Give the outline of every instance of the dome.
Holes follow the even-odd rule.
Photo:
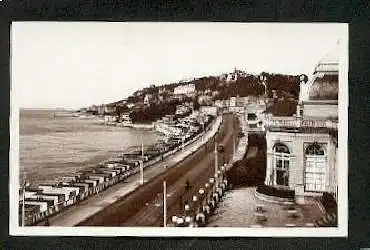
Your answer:
[[[315,73],[324,72],[324,73],[331,72],[338,72],[339,68],[339,46],[337,45],[332,51],[327,54],[320,60],[318,64],[315,68],[314,75]]]
[[[339,59],[339,46],[337,45],[334,50],[327,54],[320,60],[318,64],[315,68],[315,73],[314,71],[313,77],[309,85],[308,96],[308,100],[314,101],[315,100],[338,100],[338,81]]]
[[[310,85],[309,94],[309,100],[338,100],[338,74],[323,74],[325,75],[317,76],[315,77],[311,86]]]

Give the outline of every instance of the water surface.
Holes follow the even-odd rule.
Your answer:
[[[151,131],[139,129],[105,126],[101,124],[101,120],[95,119],[82,119],[69,116],[54,116],[55,111],[45,110],[20,110],[20,136],[19,140],[20,148],[20,179],[25,178],[32,183],[35,184],[52,181],[63,175],[67,175],[95,165],[123,151],[129,151],[141,144],[142,137],[145,145],[155,144],[161,137]]]

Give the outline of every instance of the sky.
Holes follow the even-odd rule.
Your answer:
[[[222,23],[149,23],[90,22],[13,22],[11,32],[11,66],[12,92],[16,99],[18,107],[29,108],[77,108],[117,101],[127,97],[137,90],[152,84],[160,85],[176,82],[183,79],[203,76],[216,75],[233,71],[235,67],[246,72],[257,74],[263,71],[274,73],[312,75],[315,66],[322,57],[334,48],[338,40],[347,39],[345,26],[340,24],[326,24]]]

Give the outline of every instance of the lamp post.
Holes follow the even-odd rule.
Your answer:
[[[211,187],[212,185],[213,190],[215,190],[215,184],[214,186],[215,180],[215,178],[210,178],[210,180],[209,180]]]
[[[222,184],[224,184],[226,179],[226,172],[227,164],[223,164],[225,165],[221,167],[221,171],[222,177],[221,182],[222,180]],[[226,190],[226,185],[225,188]]]
[[[233,133],[234,131],[233,136],[233,157],[235,157],[236,149],[236,143],[235,139],[236,141],[235,136],[235,128],[234,130]]]
[[[143,185],[144,181],[143,165],[144,163],[144,147],[143,138],[141,134],[141,154],[140,169],[140,185]]]
[[[175,225],[176,226],[178,218],[175,214],[173,217],[172,215],[172,221]]]
[[[217,182],[217,187],[215,188],[218,188],[222,180],[222,173],[219,169],[217,172],[217,180],[216,184]]]
[[[30,186],[29,185],[29,182],[28,184],[25,180],[22,185],[22,227],[25,227],[25,193],[26,187]]]
[[[201,226],[203,226],[205,221],[204,220],[204,214],[203,210],[204,196],[205,191],[204,188],[200,188],[198,191],[199,197],[199,201],[197,209],[195,212],[196,212],[196,221],[199,227],[199,218],[201,218]]]
[[[166,227],[167,217],[167,202],[166,197],[167,199],[166,185],[166,181],[163,181],[163,223],[164,227]]]
[[[217,173],[218,169],[218,159],[217,144],[215,140],[215,175]],[[217,184],[217,178],[216,180],[216,186]]]
[[[144,179],[143,174],[144,176],[143,169],[143,160],[140,160],[140,181],[139,179],[140,185],[143,185],[144,181]]]
[[[203,130],[205,130],[204,125],[205,127],[204,122],[203,120],[201,124],[202,124],[203,131],[202,129],[202,144],[204,141],[204,135],[205,131]]]
[[[186,223],[190,223],[188,215],[188,213],[190,209],[190,205],[186,202],[184,206],[184,213],[185,221]]]

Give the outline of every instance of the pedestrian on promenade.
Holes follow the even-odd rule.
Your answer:
[[[188,180],[186,182],[186,188],[185,186],[186,191],[189,191],[190,187],[190,184]]]
[[[180,196],[180,209],[184,208],[183,207],[182,196]]]
[[[50,225],[49,222],[48,218],[46,218],[45,225],[45,226],[49,226]]]

